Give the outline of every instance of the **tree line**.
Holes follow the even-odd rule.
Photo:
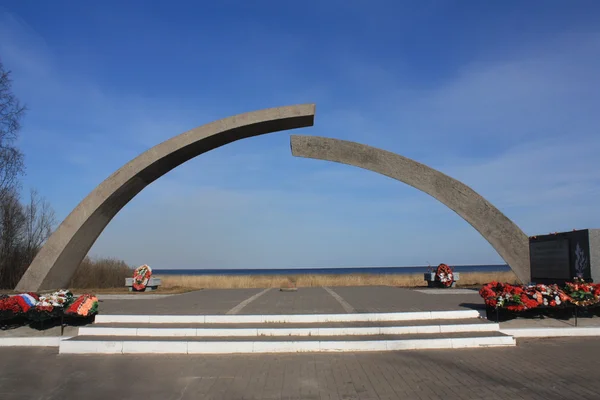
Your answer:
[[[0,60],[0,289],[13,289],[37,253],[53,231],[56,223],[54,211],[49,203],[34,189],[30,190],[27,196],[22,196],[22,178],[25,173],[25,166],[24,155],[17,145],[22,122],[27,110],[26,106],[22,104],[12,90],[11,71],[5,69]]]

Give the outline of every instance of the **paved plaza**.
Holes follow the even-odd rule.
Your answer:
[[[196,399],[489,399],[600,399],[600,337],[576,337],[545,339],[518,339],[516,347],[439,350],[411,350],[380,352],[194,355],[84,355],[58,354],[57,348],[27,347],[0,347],[0,399],[142,399],[173,400]],[[301,288],[296,292],[282,292],[276,289],[248,289],[202,290],[176,295],[101,295],[100,312],[106,314],[224,315],[411,312],[475,309],[484,312],[483,302],[476,290],[456,289],[408,289],[382,286],[366,287]],[[518,319],[501,323],[506,327],[570,326],[574,321]],[[44,332],[21,326],[17,329],[0,332],[0,336],[44,335],[49,336],[60,334],[57,326]],[[599,326],[597,317],[579,319],[580,326]],[[76,334],[77,327],[68,327],[64,335]]]
[[[234,312],[238,314],[320,314],[356,312],[361,313],[386,312],[434,311],[484,308],[483,301],[476,290],[459,290],[447,289],[444,293],[434,289],[421,289],[417,290],[387,286],[367,286],[363,287],[333,287],[329,288],[317,287],[299,288],[297,292],[282,292],[275,288],[267,290],[263,289],[205,289],[177,295],[168,295],[161,297],[149,295],[148,299],[140,299],[147,294],[129,295],[140,300],[124,301],[124,295],[112,296],[100,296],[100,312],[108,314],[159,314],[178,315],[223,314]],[[243,302],[243,307],[237,307]]]
[[[57,355],[54,349],[30,348],[0,348],[0,396],[1,400],[48,399],[130,400],[241,399],[408,399],[508,399],[546,400],[559,399],[600,399],[600,338],[577,338],[571,339],[519,340],[519,346],[513,348],[409,351],[376,353],[192,356],[147,355],[135,356]]]

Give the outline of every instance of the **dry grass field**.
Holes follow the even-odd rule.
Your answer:
[[[242,275],[236,276],[222,275],[202,276],[170,275],[156,276],[161,278],[163,284],[159,290],[194,289],[235,288],[260,288],[293,286],[300,287],[333,286],[370,286],[379,285],[403,287],[416,287],[427,286],[422,274],[364,274],[330,275],[314,274],[316,275],[294,275],[290,276],[274,275]],[[461,273],[457,286],[463,287],[480,286],[493,280],[511,283],[518,282],[513,272],[506,272],[484,273],[474,272],[472,273]]]

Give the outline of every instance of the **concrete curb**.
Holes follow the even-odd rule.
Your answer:
[[[71,338],[71,336],[53,336],[51,337],[18,337],[0,338],[0,347],[59,347],[61,341],[66,340]]]
[[[516,338],[535,338],[558,337],[570,337],[593,336],[600,336],[600,327],[566,327],[564,328],[526,328],[504,329],[500,329],[501,333],[512,336]]]

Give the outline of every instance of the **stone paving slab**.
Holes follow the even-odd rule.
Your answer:
[[[57,355],[55,349],[28,348],[0,348],[0,399],[5,400],[40,399],[86,399],[90,400],[121,399],[133,400],[248,399],[368,400],[415,399],[557,400],[568,399],[599,399],[600,338],[578,338],[574,339],[520,340],[518,347],[450,350],[431,350],[370,353],[223,355],[139,355],[117,356],[89,355]]]

